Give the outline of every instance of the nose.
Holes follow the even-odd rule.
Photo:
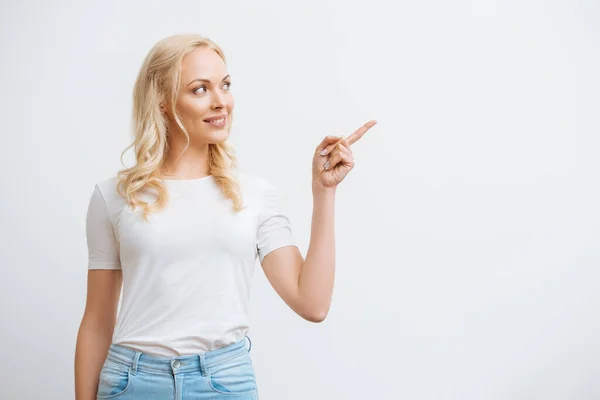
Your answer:
[[[215,109],[221,109],[225,107],[226,103],[225,95],[216,91],[214,93],[213,91],[212,102],[212,108]]]

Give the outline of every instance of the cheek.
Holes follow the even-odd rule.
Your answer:
[[[184,120],[194,120],[200,118],[205,115],[210,109],[210,104],[206,99],[202,98],[197,98],[195,99],[187,99],[183,101],[179,104],[181,115]]]

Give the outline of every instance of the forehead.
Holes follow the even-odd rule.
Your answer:
[[[189,53],[182,59],[181,72],[182,83],[185,84],[190,81],[197,78],[201,78],[220,81],[227,73],[227,69],[225,64],[217,52],[209,48],[198,48]]]

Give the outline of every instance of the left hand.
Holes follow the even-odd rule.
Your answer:
[[[354,158],[350,146],[361,138],[370,128],[376,124],[376,120],[371,120],[347,137],[326,136],[319,146],[316,149],[313,161],[313,187],[334,188],[345,178],[348,173],[354,166]]]

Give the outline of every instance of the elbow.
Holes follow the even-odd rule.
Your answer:
[[[303,318],[308,321],[311,322],[315,323],[319,323],[323,322],[326,318],[328,314],[328,310],[321,310],[317,312],[313,312],[309,314],[304,315]]]

